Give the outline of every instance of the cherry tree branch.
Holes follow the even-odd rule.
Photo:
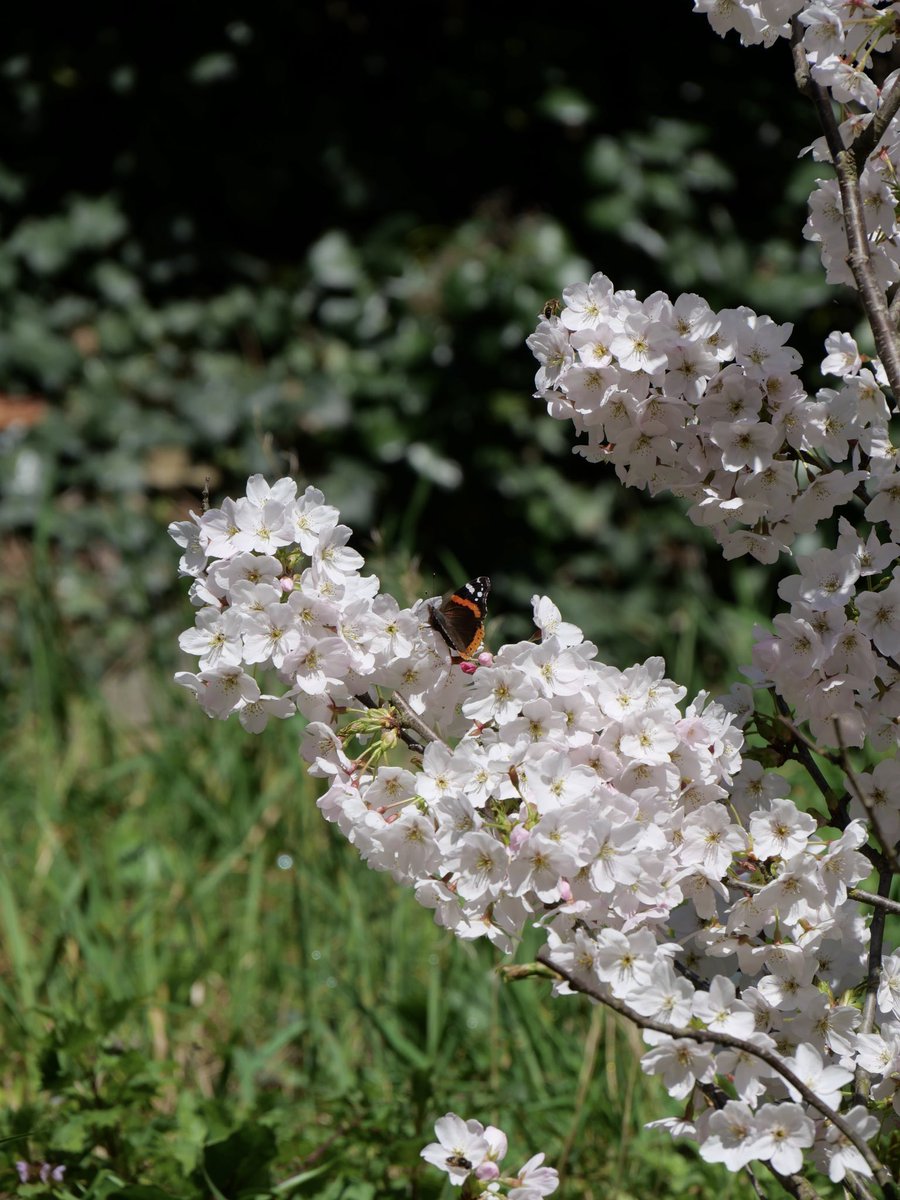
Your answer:
[[[792,19],[792,41],[797,87],[814,102],[825,134],[839,186],[849,253],[847,261],[854,278],[868,322],[872,330],[877,353],[885,370],[896,403],[900,402],[900,349],[896,328],[892,325],[885,293],[879,284],[870,258],[863,205],[859,184],[859,163],[855,150],[845,148],[833,109],[830,96],[811,76],[800,41],[804,29],[796,17]]]
[[[896,873],[900,873],[895,846],[890,846],[885,839],[876,810],[869,797],[860,786],[843,740],[839,719],[834,719],[838,752],[830,753],[821,749],[788,719],[789,710],[783,699],[776,692],[775,700],[781,722],[791,733],[796,743],[797,757],[820,788],[829,810],[829,815],[834,825],[841,830],[845,829],[849,821],[850,791],[866,812],[872,826],[882,846],[880,853],[867,845],[861,851],[879,871],[885,862]],[[845,791],[836,802],[836,791],[830,788],[811,755],[815,754],[841,768],[848,782],[849,791]],[[896,911],[885,898],[871,899],[871,894],[851,889],[857,899],[865,903],[880,904],[891,912]]]
[[[873,803],[870,797],[860,785],[850,761],[844,742],[839,720],[835,717],[834,724],[841,765],[848,783],[848,787],[865,811],[881,845],[881,854],[883,860],[894,874],[900,873],[900,864],[897,859],[896,848],[886,839]]]
[[[804,31],[803,27],[797,18],[793,18],[791,24],[791,38],[790,42],[794,68],[795,85],[802,95],[807,95],[811,80],[810,66],[802,42]]]
[[[845,1180],[849,1189],[862,1200],[875,1200],[874,1195],[868,1187],[863,1178],[854,1172],[848,1170]]]
[[[851,144],[850,149],[854,155],[858,169],[861,170],[870,153],[875,149],[900,107],[900,77],[898,77],[881,97],[879,106],[866,128],[859,133]]]
[[[840,795],[828,783],[814,759],[813,754],[833,763],[837,763],[841,760],[819,748],[790,718],[790,709],[782,697],[776,693],[774,697],[779,720],[791,734],[794,740],[796,757],[816,784],[825,800],[831,822],[835,827],[844,830],[849,821],[849,795],[846,791]]]
[[[890,302],[888,311],[891,322],[896,328],[900,322],[900,288],[896,288]]]
[[[812,756],[813,752],[819,753],[821,757],[829,757],[820,752],[811,741],[790,719],[790,710],[782,697],[775,692],[774,700],[778,709],[778,720],[790,733],[794,741],[796,756],[821,792],[831,815],[840,806],[835,804],[837,798],[834,790],[828,783]]]
[[[885,913],[900,915],[900,903],[889,899],[887,895],[873,894],[857,888],[848,888],[847,893],[849,897],[860,903],[869,905]]]
[[[866,982],[865,998],[862,1008],[862,1017],[858,1033],[865,1034],[870,1033],[874,1026],[878,986],[880,981],[883,943],[886,914],[884,909],[877,908],[872,917],[870,925],[870,941],[868,955],[868,970]],[[871,1082],[869,1072],[858,1066],[855,1073],[856,1098],[860,1103],[868,1104]],[[887,895],[891,887],[893,876],[891,871],[884,869],[879,872],[878,887],[879,895]]]
[[[860,903],[865,904],[884,912],[900,916],[900,902],[890,900],[886,894],[873,894],[860,889],[851,887],[847,889],[848,897]],[[727,886],[733,889],[740,889],[746,892],[755,894],[764,890],[764,885],[735,879],[729,879],[725,881]]]
[[[894,1179],[863,1138],[859,1136],[843,1117],[823,1101],[776,1054],[762,1048],[749,1041],[708,1029],[676,1028],[643,1016],[593,983],[583,980],[553,962],[548,945],[543,945],[536,955],[538,962],[550,968],[575,990],[588,995],[635,1023],[638,1027],[655,1031],[676,1039],[690,1040],[701,1044],[709,1043],[739,1050],[760,1060],[770,1067],[803,1098],[805,1102],[832,1123],[847,1140],[855,1147],[871,1170],[887,1200],[897,1200],[897,1189]]]
[[[794,1196],[799,1200],[821,1200],[820,1195],[806,1179],[797,1174],[785,1175],[779,1172],[768,1161],[765,1165],[785,1191]],[[863,1195],[859,1195],[856,1200],[872,1200],[872,1198],[867,1198]],[[765,1193],[761,1194],[765,1197]]]
[[[437,742],[446,745],[442,738],[426,724],[421,719],[412,709],[407,701],[398,691],[391,696],[391,702],[400,714],[404,724],[413,730],[426,742]]]
[[[409,728],[426,743],[435,742],[445,744],[438,734],[422,721],[412,709],[407,700],[395,691],[389,703],[396,710],[400,719],[397,723],[397,734],[414,753],[424,753],[424,746],[410,735]],[[384,707],[384,703],[373,701],[364,695],[358,695],[354,697],[365,709],[376,710]]]

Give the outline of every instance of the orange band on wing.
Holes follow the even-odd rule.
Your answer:
[[[479,620],[483,612],[480,607],[475,601],[455,595],[450,598],[450,602],[463,607],[470,609]]]
[[[482,643],[484,636],[484,630],[480,628],[476,635],[466,648],[461,653],[464,658],[472,658]]]

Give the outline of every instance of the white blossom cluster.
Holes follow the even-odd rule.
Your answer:
[[[179,564],[180,573],[192,578],[190,596],[197,609],[194,626],[181,635],[180,648],[198,657],[199,672],[179,672],[176,681],[192,690],[207,714],[223,720],[234,712],[249,731],[261,732],[270,717],[287,718],[298,711],[308,718],[330,721],[340,708],[359,703],[353,698],[377,687],[403,688],[413,708],[452,731],[461,724],[456,711],[466,676],[451,669],[442,643],[429,625],[427,608],[402,609],[390,595],[378,594],[379,579],[358,574],[364,558],[346,544],[351,532],[318,490],[309,486],[299,498],[294,480],[283,478],[270,487],[259,474],[248,481],[246,496],[170,526],[171,537],[186,550]],[[262,692],[255,676],[270,669],[288,688],[278,695]]]
[[[350,756],[341,737],[324,721],[308,725],[300,752],[331,784],[318,803],[327,819],[336,822],[369,865],[414,888],[419,902],[435,910],[436,921],[466,940],[485,936],[509,953],[527,922],[560,922],[571,939],[577,929],[626,931],[653,928],[665,941],[670,914],[689,896],[695,909],[715,908],[710,889],[746,842],[722,804],[740,761],[741,735],[730,712],[702,696],[682,714],[678,704],[685,692],[665,678],[659,658],[623,671],[596,662],[596,647],[583,641],[580,630],[561,621],[557,608],[546,598],[535,598],[535,617],[542,639],[507,645],[465,680],[461,709],[469,728],[453,747],[443,740],[429,742],[419,762],[369,766]],[[712,828],[722,851],[713,862],[705,845]]]
[[[461,938],[486,937],[508,953],[527,922],[545,927],[553,963],[669,1028],[726,1032],[775,1055],[827,1104],[837,1108],[856,1067],[866,1067],[880,1096],[893,1100],[900,1071],[900,958],[885,958],[880,1028],[857,1038],[860,1011],[848,998],[867,973],[868,924],[848,890],[870,875],[866,824],[856,818],[830,839],[789,797],[785,779],[742,757],[740,722],[750,714],[749,687],[738,685],[726,706],[702,695],[683,709],[684,689],[666,678],[659,658],[622,670],[597,662],[595,649],[546,596],[533,598],[539,639],[508,645],[459,666],[428,621],[428,601],[404,610],[359,571],[363,559],[346,545],[350,532],[312,487],[299,497],[290,479],[269,486],[257,475],[248,482],[247,496],[172,527],[198,613],[181,646],[200,656],[200,671],[179,676],[211,716],[237,715],[250,729],[298,710],[308,718],[300,753],[328,786],[318,804],[372,868],[389,872]],[[781,1171],[794,1170],[807,1150],[837,1179],[844,1170],[869,1171],[856,1149],[775,1070],[744,1050],[646,1032],[645,1071],[660,1075],[673,1097],[688,1098],[696,1087],[730,1079],[733,1098],[726,1107],[679,1126],[700,1141],[701,1152],[734,1168],[752,1159],[768,1159]],[[428,735],[419,754],[384,732],[390,696],[401,697]],[[279,697],[263,695],[254,675],[269,668],[288,688]],[[882,763],[867,783],[890,796],[897,773]],[[850,1114],[865,1138],[875,1130],[863,1111]]]
[[[667,488],[694,501],[688,515],[711,530],[729,557],[745,552],[771,563],[802,533],[809,533],[838,509],[863,515],[871,530],[864,536],[843,516],[837,545],[797,557],[798,573],[780,582],[779,593],[791,610],[776,617],[774,635],[757,630],[753,679],[759,686],[773,686],[824,746],[862,745],[867,735],[877,749],[895,748],[900,740],[900,688],[895,688],[900,654],[900,585],[892,575],[900,550],[900,476],[888,426],[890,413],[884,395],[849,334],[835,332],[828,337],[822,371],[840,382],[810,398],[787,368],[799,365],[796,352],[781,347],[785,329],[742,309],[715,314],[696,296],[681,296],[673,303],[657,293],[641,305],[631,292],[615,293],[606,277],[596,274],[589,284],[566,289],[561,314],[542,320],[528,342],[542,363],[537,375],[538,392],[554,417],[572,420],[577,431],[588,433],[587,457],[613,461],[623,482],[657,491]],[[587,366],[581,356],[602,358],[603,366]],[[634,344],[640,339],[641,359],[635,359]],[[735,359],[722,366],[716,353]]]
[[[879,543],[877,525],[865,538],[842,516],[837,546],[797,557],[798,572],[780,581],[778,595],[790,604],[790,610],[775,617],[773,634],[757,627],[753,656],[755,681],[771,686],[792,709],[796,721],[807,721],[818,744],[828,747],[872,745],[876,750],[895,752],[900,741],[900,678],[896,658],[900,650],[900,586],[893,571],[900,549],[891,539]],[[900,789],[893,783],[894,757],[877,768],[885,786],[876,805],[884,809],[885,825],[892,845],[900,838]],[[882,508],[883,490],[864,510],[868,515]],[[886,538],[893,537],[892,529],[883,531]]]
[[[421,1156],[431,1164],[446,1172],[452,1185],[461,1185],[471,1178],[483,1185],[479,1193],[488,1196],[505,1196],[513,1200],[538,1200],[556,1191],[559,1182],[557,1170],[542,1165],[545,1157],[543,1153],[533,1156],[513,1175],[504,1174],[500,1165],[507,1152],[508,1144],[506,1133],[494,1126],[485,1127],[475,1119],[467,1120],[448,1112],[435,1123],[435,1131],[438,1141],[429,1144],[421,1152]]]
[[[860,185],[868,254],[879,284],[883,287],[896,283],[900,276],[900,247],[894,195],[900,163],[900,127],[892,120],[875,153],[867,158],[860,174]],[[849,264],[850,255],[839,187],[835,178],[818,179],[809,199],[809,214],[802,231],[806,239],[819,244],[828,283],[855,287],[856,283]],[[853,139],[867,125],[867,119],[854,114],[841,124],[840,131],[844,145],[849,146]],[[810,148],[818,161],[831,161],[824,139],[817,139]],[[894,80],[900,79],[900,73],[894,72]]]
[[[693,502],[688,514],[695,523],[709,528],[729,559],[746,553],[770,564],[802,533],[810,532],[865,484],[874,500],[867,514],[872,521],[884,515],[900,530],[900,480],[888,431],[889,409],[873,372],[866,367],[851,336],[836,332],[828,338],[822,370],[839,381],[809,398],[795,372],[801,356],[785,343],[792,329],[744,307],[714,312],[700,296],[684,293],[673,302],[662,292],[640,301],[632,291],[615,291],[611,282],[599,272],[589,282],[564,289],[561,313],[542,319],[527,342],[541,365],[536,376],[537,393],[553,418],[572,421],[578,434],[587,434],[587,442],[574,448],[590,461],[612,462],[622,483],[658,494],[668,490]]]
[[[713,29],[722,37],[734,29],[744,45],[758,44],[773,45],[777,39],[791,37],[791,19],[797,17],[806,28],[803,45],[810,62],[820,67],[838,69],[833,59],[844,58],[846,85],[849,95],[860,99],[853,85],[851,64],[865,60],[872,52],[890,50],[896,35],[895,20],[900,8],[895,0],[749,0],[694,0],[694,11],[706,15]]]

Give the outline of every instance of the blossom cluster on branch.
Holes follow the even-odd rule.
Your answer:
[[[822,389],[812,400],[789,369],[800,364],[797,354],[782,345],[790,329],[744,309],[713,313],[698,296],[682,295],[674,303],[660,293],[641,303],[632,292],[616,292],[607,278],[598,276],[565,290],[560,314],[542,320],[528,342],[541,364],[535,382],[551,416],[570,421],[589,441],[575,450],[614,464],[622,482],[691,499],[690,518],[709,528],[729,557],[748,552],[765,562],[774,562],[799,533],[810,533],[837,510],[856,508],[871,525],[865,537],[845,517],[836,546],[798,557],[799,573],[781,582],[779,591],[791,610],[775,619],[775,632],[757,641],[755,682],[774,686],[823,744],[836,745],[835,722],[839,722],[846,744],[860,745],[869,729],[880,748],[895,744],[900,692],[892,689],[900,643],[900,584],[892,581],[892,567],[900,553],[900,479],[888,430],[889,410],[884,395],[849,334],[831,334],[822,370],[840,377],[840,389]]]
[[[741,723],[750,716],[749,688],[739,684],[725,705],[702,695],[684,706],[684,689],[666,678],[659,659],[622,670],[596,661],[596,650],[545,596],[533,600],[538,637],[481,654],[478,665],[457,663],[429,620],[431,601],[403,609],[359,571],[363,559],[346,545],[349,532],[314,488],[299,496],[291,480],[269,486],[257,475],[242,498],[172,527],[197,608],[196,625],[182,636],[182,647],[199,655],[201,671],[178,676],[212,716],[239,715],[249,727],[299,711],[308,719],[300,749],[311,771],[329,784],[318,804],[370,865],[411,887],[440,923],[466,939],[485,936],[509,952],[528,921],[546,927],[552,962],[580,981],[599,982],[638,1013],[676,1027],[688,1024],[746,1040],[802,1078],[830,1109],[862,1061],[878,1086],[890,1088],[897,1062],[856,1039],[859,1009],[840,1000],[866,974],[868,929],[850,890],[871,872],[863,821],[849,821],[838,838],[822,834],[825,823],[795,807],[782,777],[741,756]],[[757,1110],[741,1148],[744,1160],[777,1154],[781,1167],[805,1147],[838,1165],[851,1151],[830,1140],[830,1121],[795,1093],[783,1075],[730,1048],[662,1038],[643,1059],[645,1071],[660,1074],[674,1097],[731,1076],[739,1103]],[[900,997],[879,992],[884,1048],[892,1044]],[[286,686],[281,695],[263,694],[253,673],[269,670]],[[694,1128],[705,1152],[715,1156],[716,1125]]]
[[[546,595],[532,598],[536,636],[459,663],[427,599],[405,608],[380,590],[321,491],[252,476],[245,496],[171,526],[197,613],[180,646],[198,658],[198,670],[177,676],[210,715],[260,731],[269,719],[303,715],[302,757],[326,786],[318,805],[373,869],[388,872],[460,938],[486,938],[510,953],[527,923],[546,931],[539,960],[551,968],[555,993],[583,992],[640,1024],[648,1048],[641,1061],[686,1108],[682,1119],[659,1123],[698,1142],[701,1155],[735,1170],[762,1160],[799,1196],[801,1175],[816,1167],[863,1200],[873,1175],[887,1197],[897,1194],[887,1157],[900,1120],[900,961],[886,926],[900,842],[900,581],[900,481],[887,392],[900,395],[897,313],[884,288],[900,277],[895,168],[900,83],[892,75],[877,86],[870,69],[900,28],[900,4],[849,0],[694,0],[720,33],[734,28],[748,44],[791,36],[797,82],[817,104],[826,134],[812,152],[836,172],[814,192],[805,236],[819,242],[829,278],[858,288],[878,354],[866,357],[848,332],[829,335],[821,370],[834,384],[808,394],[788,326],[743,307],[716,312],[698,295],[637,297],[598,273],[545,310],[528,344],[540,362],[536,389],[552,418],[571,421],[589,460],[611,462],[623,484],[687,498],[691,520],[708,528],[728,558],[749,554],[771,566],[804,534],[819,538],[777,589],[787,609],[757,633],[748,679],[719,700],[687,696],[658,658],[624,668],[598,662],[596,649]],[[499,1192],[524,1200],[552,1192],[556,1176],[534,1159],[505,1185],[497,1165],[506,1140],[498,1131],[447,1113],[425,1155],[470,1195]],[[800,801],[785,775],[764,766],[790,757],[822,794],[818,807]]]
[[[864,366],[852,337],[836,332],[829,339],[823,370],[839,378],[839,387],[823,389],[811,401],[795,372],[801,356],[785,343],[792,329],[745,308],[714,312],[699,295],[685,294],[672,301],[661,292],[641,301],[630,291],[615,291],[607,277],[597,273],[589,282],[564,289],[561,313],[542,320],[527,342],[541,364],[535,383],[551,417],[568,421],[588,440],[575,449],[591,461],[611,462],[624,485],[648,489],[654,496],[668,490],[693,502],[688,514],[695,523],[709,528],[729,559],[748,553],[769,564],[790,547],[798,534],[811,532],[867,480],[872,490],[871,520],[886,515],[900,530],[900,500],[890,503],[898,480],[887,430],[889,409],[872,371]]]

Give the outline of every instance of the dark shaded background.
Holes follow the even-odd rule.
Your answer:
[[[792,342],[816,360],[824,333],[854,320],[823,284],[815,250],[799,238],[810,181],[822,168],[796,155],[816,134],[811,108],[794,93],[787,46],[764,51],[717,38],[686,0],[585,9],[548,5],[267,3],[61,10],[39,33],[22,19],[8,30],[0,76],[0,379],[2,383],[0,466],[7,484],[0,513],[12,577],[41,569],[73,648],[85,643],[92,672],[171,650],[174,556],[161,530],[198,503],[207,476],[215,499],[239,492],[252,470],[319,483],[355,528],[358,545],[397,592],[436,591],[482,571],[494,577],[495,639],[525,630],[530,593],[548,588],[618,662],[662,651],[714,680],[733,631],[707,619],[722,603],[759,596],[763,583],[751,568],[728,567],[673,506],[649,501],[571,454],[570,431],[551,422],[531,395],[534,363],[523,342],[545,300],[598,268],[637,292],[699,290],[717,307],[745,304],[801,323]]]
[[[793,166],[799,143],[817,133],[807,105],[792,94],[787,47],[742,49],[715,36],[685,1],[656,0],[642,6],[641,27],[626,5],[607,5],[590,33],[582,13],[544,4],[519,4],[514,18],[499,6],[458,3],[375,6],[339,2],[301,5],[269,2],[251,7],[232,4],[138,8],[105,24],[64,12],[36,41],[32,30],[13,30],[8,42],[2,133],[7,167],[24,176],[25,188],[9,217],[54,213],[72,191],[92,195],[114,191],[148,260],[170,257],[184,240],[191,246],[178,268],[187,295],[208,292],[232,282],[244,254],[271,266],[299,264],[321,232],[338,226],[362,243],[380,222],[391,221],[426,236],[463,221],[490,197],[512,214],[540,211],[554,215],[584,254],[603,254],[623,284],[645,289],[658,283],[644,261],[599,240],[586,210],[592,197],[584,181],[584,155],[598,136],[637,136],[662,119],[699,125],[705,149],[734,170],[740,190],[728,204],[743,239],[753,244],[771,236],[786,205],[779,186]],[[721,303],[735,295],[723,279]],[[565,91],[571,92],[571,115],[564,113]]]

